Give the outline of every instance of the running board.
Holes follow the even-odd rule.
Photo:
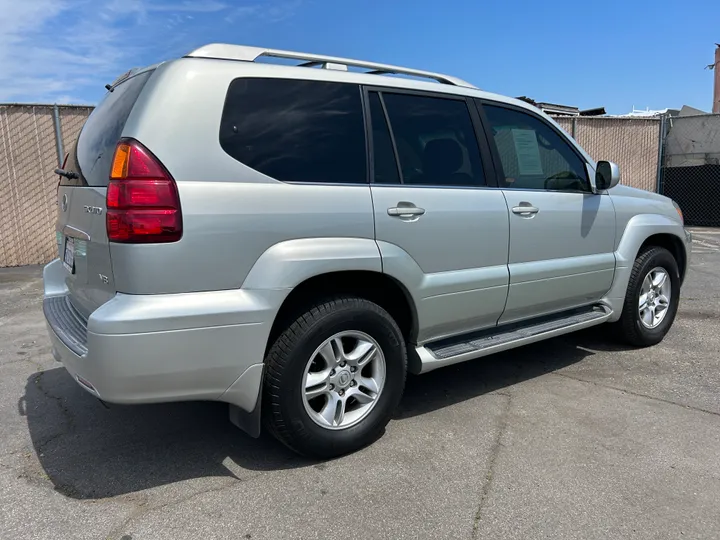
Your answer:
[[[597,325],[606,322],[613,313],[607,306],[594,306],[594,307],[541,318],[529,322],[512,324],[429,343],[415,348],[421,362],[420,374],[445,366],[481,357]]]

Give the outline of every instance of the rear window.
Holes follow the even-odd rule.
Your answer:
[[[291,182],[344,183],[366,183],[366,152],[363,113],[359,85],[318,81],[275,79],[243,78],[234,80],[230,85],[223,111],[220,129],[220,143],[224,151],[235,159],[252,168],[279,181]]]
[[[104,98],[91,114],[83,127],[75,147],[69,154],[65,170],[77,172],[80,178],[70,180],[62,177],[61,185],[84,185],[104,187],[108,184],[111,164],[116,144],[120,138],[126,122],[135,103],[152,72],[146,71],[127,80],[116,86],[112,92],[108,92]]]

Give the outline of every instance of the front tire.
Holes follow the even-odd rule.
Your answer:
[[[638,256],[633,266],[627,289],[621,317],[616,326],[622,339],[633,346],[640,347],[652,346],[662,341],[672,325],[678,309],[680,293],[680,280],[677,262],[673,256],[667,249],[660,247],[651,247]]]
[[[355,451],[375,441],[383,432],[402,396],[406,377],[407,353],[403,336],[393,318],[378,305],[362,298],[340,297],[313,306],[291,323],[270,348],[266,360],[263,406],[265,423],[276,438],[298,453],[312,457],[329,458]]]

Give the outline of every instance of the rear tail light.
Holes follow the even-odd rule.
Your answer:
[[[174,180],[156,157],[137,141],[127,138],[117,144],[113,160],[107,194],[107,233],[109,241],[125,243],[161,243],[178,241],[182,235],[182,217],[177,187]]]

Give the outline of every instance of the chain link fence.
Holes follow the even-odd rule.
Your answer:
[[[572,135],[593,159],[612,161],[618,164],[621,172],[621,184],[649,191],[657,191],[658,162],[660,139],[660,118],[605,117],[555,117],[555,121],[567,132]]]
[[[667,119],[661,182],[661,193],[675,200],[681,208],[687,225],[698,226],[720,227],[720,115],[671,117]]]
[[[55,236],[57,177],[53,172],[58,166],[58,148],[56,144],[54,107],[50,105],[0,105],[0,171],[4,177],[0,189],[0,267],[47,263],[57,254]],[[93,107],[58,106],[57,110],[63,147],[69,149],[74,144],[83,123]]]
[[[59,107],[60,117],[61,133],[65,152],[69,152],[72,147],[75,143],[84,124],[87,118],[92,111],[94,107]]]

